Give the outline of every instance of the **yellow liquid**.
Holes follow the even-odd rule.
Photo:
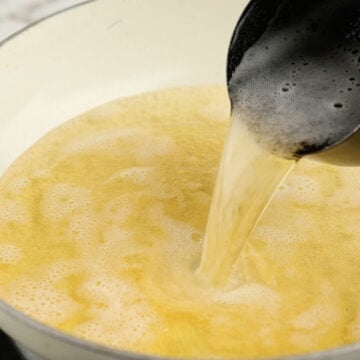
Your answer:
[[[231,125],[217,179],[209,215],[202,258],[198,272],[205,282],[216,287],[225,287],[231,273],[232,268],[270,200],[282,181],[294,166],[295,162],[274,156],[260,146],[242,124],[240,118],[234,118]]]
[[[216,87],[169,90],[122,100],[107,104],[61,126],[42,139],[17,160],[0,180],[0,298],[42,322],[73,335],[112,347],[144,353],[182,357],[263,357],[317,351],[360,340],[360,265],[359,217],[360,195],[360,170],[355,168],[338,168],[305,161],[299,164],[282,185],[250,236],[232,270],[226,290],[208,286],[197,276],[212,193],[228,126],[229,106],[225,89]]]

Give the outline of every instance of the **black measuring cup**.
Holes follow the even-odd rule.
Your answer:
[[[243,121],[257,140],[272,152],[285,158],[298,159],[305,156],[337,165],[352,166],[360,165],[360,2],[356,0],[252,0],[243,13],[235,29],[229,50],[227,72],[229,96],[231,100],[233,115]]]

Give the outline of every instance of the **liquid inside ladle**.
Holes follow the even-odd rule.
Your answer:
[[[232,107],[233,115],[243,121],[261,144],[277,155],[287,158],[299,158],[305,155],[338,165],[360,165],[360,82],[360,1],[353,0],[252,0],[237,24],[230,47],[228,59],[228,86]]]

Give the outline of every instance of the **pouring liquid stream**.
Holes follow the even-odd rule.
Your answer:
[[[238,115],[233,117],[220,166],[210,209],[201,261],[197,273],[204,282],[215,287],[225,287],[232,269],[248,239],[278,188],[296,164],[295,160],[288,160],[273,155],[260,145],[248,131]]]
[[[228,89],[234,114],[214,193],[207,226],[203,253],[198,272],[204,281],[216,287],[224,287],[243,247],[281,182],[295,165],[295,160],[282,160],[311,155],[334,164],[352,166],[357,164],[358,144],[354,142],[343,152],[325,154],[321,152],[335,146],[359,129],[358,102],[360,88],[359,75],[360,68],[359,47],[359,6],[357,1],[340,2],[333,0],[316,2],[309,0],[271,1],[252,0],[239,21],[231,43],[228,61]]]

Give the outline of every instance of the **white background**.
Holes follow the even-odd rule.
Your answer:
[[[20,30],[27,25],[44,17],[58,11],[70,6],[83,2],[85,0],[0,0],[0,41],[7,37],[13,33]]]

